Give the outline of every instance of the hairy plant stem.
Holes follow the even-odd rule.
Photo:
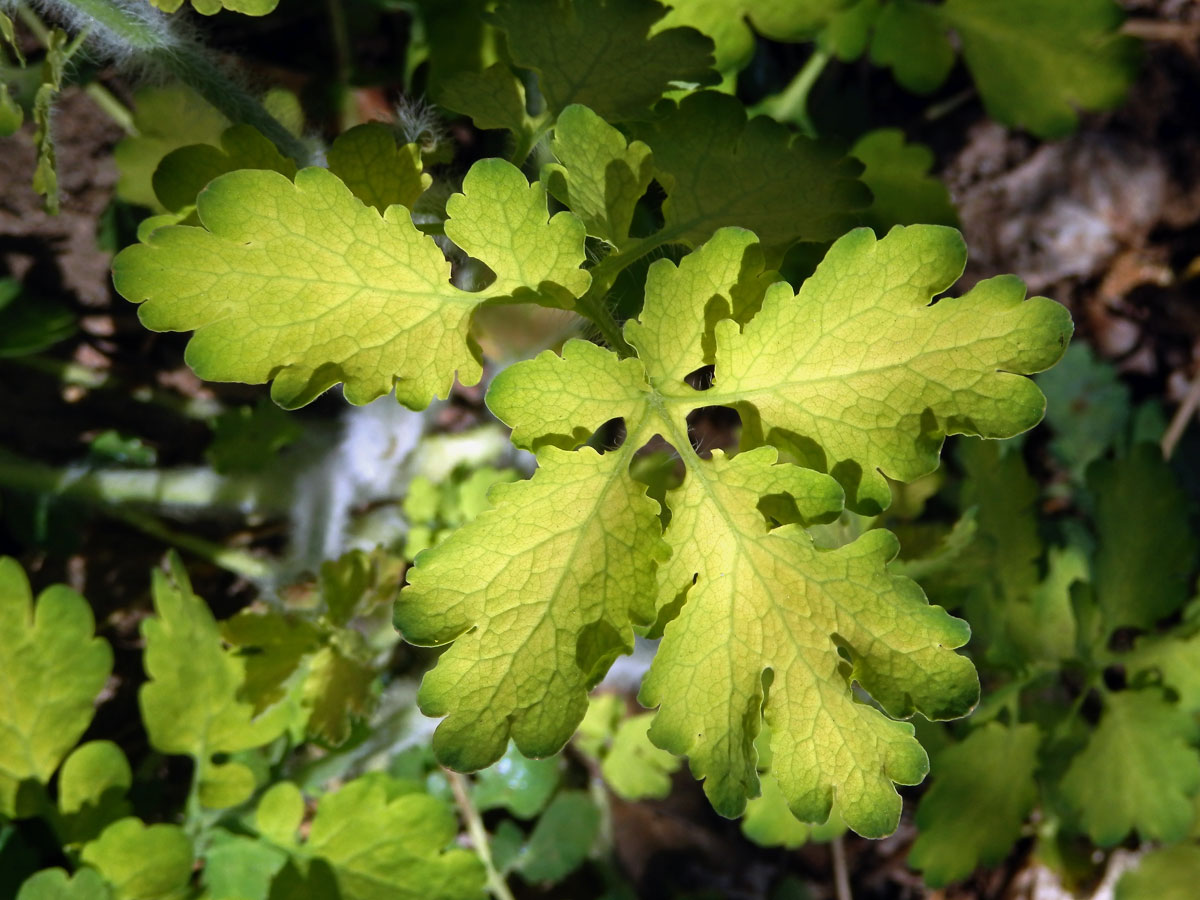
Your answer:
[[[834,878],[834,887],[837,900],[852,900],[852,896],[844,847],[844,839],[843,835],[839,835],[830,842],[831,855]]]
[[[524,163],[537,145],[553,126],[555,122],[554,117],[545,112],[541,116],[530,121],[528,130],[516,138],[510,157],[510,162],[520,168]]]
[[[467,780],[464,776],[450,769],[444,769],[460,812],[463,818],[476,852],[484,866],[487,878],[488,889],[497,900],[515,900],[503,876],[496,868],[492,858],[489,837],[478,812],[470,799]]]
[[[1161,442],[1162,451],[1165,459],[1170,459],[1179,441],[1182,437],[1189,423],[1200,408],[1200,371],[1197,371],[1188,391],[1174,415],[1165,432]]]
[[[35,0],[35,5],[59,14],[77,31],[103,35],[103,42],[118,47],[134,63],[171,74],[198,93],[232,122],[250,124],[273,142],[281,152],[303,165],[311,161],[308,147],[279,123],[259,102],[224,72],[211,53],[192,41],[174,36],[168,29],[153,23],[151,10],[137,16],[127,7],[112,0]],[[162,15],[163,24],[171,21]]]

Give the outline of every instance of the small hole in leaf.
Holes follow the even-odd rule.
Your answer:
[[[1125,689],[1127,685],[1127,678],[1124,666],[1120,665],[1110,665],[1104,669],[1103,674],[1104,683],[1106,688],[1111,691],[1120,691]]]
[[[603,424],[596,430],[588,444],[602,454],[615,450],[621,447],[627,435],[627,429],[623,418],[618,417],[609,420]]]
[[[715,374],[715,367],[712,365],[706,365],[695,370],[684,377],[684,381],[695,390],[700,391],[704,391],[708,390],[713,386]]]
[[[737,448],[742,428],[741,419],[737,411],[728,407],[714,406],[700,408],[693,411],[687,416],[688,432],[693,449],[703,458],[710,459],[713,449],[721,449],[728,453]]]

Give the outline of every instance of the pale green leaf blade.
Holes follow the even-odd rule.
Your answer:
[[[16,133],[20,128],[24,120],[24,111],[22,107],[11,95],[7,84],[0,83],[0,137],[8,137]]]
[[[653,717],[652,713],[625,717],[617,727],[610,746],[601,766],[601,771],[607,784],[621,798],[632,801],[648,798],[663,799],[670,793],[672,774],[680,767],[680,760],[654,745],[649,738],[648,733]]]
[[[869,205],[871,195],[856,178],[862,167],[834,146],[795,135],[783,125],[761,116],[746,122],[743,104],[727,95],[706,91],[686,96],[679,105],[649,125],[638,127],[633,134],[652,148],[655,173],[668,195],[663,207],[665,229],[676,240],[693,247],[705,242],[719,227],[736,226],[750,229],[761,237],[770,263],[795,241],[827,241],[839,236],[856,221],[855,212]]]
[[[663,554],[656,505],[628,475],[629,451],[600,454],[586,448],[573,454],[550,447],[539,454],[539,469],[530,481],[498,485],[490,496],[495,506],[418,558],[396,606],[396,625],[408,641],[428,646],[454,641],[422,683],[418,699],[425,714],[446,717],[435,732],[434,747],[443,763],[460,770],[480,769],[501,757],[511,736],[524,756],[552,755],[566,743],[587,709],[587,694],[618,654],[632,648],[632,623],[648,624],[653,618],[654,564]]]
[[[513,64],[536,71],[546,105],[555,115],[574,103],[586,106],[610,123],[648,117],[650,108],[676,83],[715,84],[720,77],[711,70],[713,45],[709,39],[692,29],[672,29],[647,37],[652,26],[667,13],[666,8],[653,0],[525,0],[500,4],[492,20],[505,33]]]
[[[1126,433],[1131,416],[1130,390],[1110,363],[1097,359],[1087,343],[1074,343],[1059,364],[1036,378],[1047,399],[1046,422],[1054,432],[1050,447],[1058,461],[1069,468],[1074,476],[1082,480],[1088,466],[1118,444]]]
[[[961,432],[994,438],[1011,436],[1034,426],[1043,417],[1044,397],[1027,375],[1051,367],[1063,353],[1073,328],[1067,309],[1045,298],[1025,299],[1024,285],[1011,275],[983,281],[964,296],[929,300],[952,284],[965,264],[965,247],[956,230],[937,226],[896,227],[881,241],[868,229],[857,229],[837,241],[794,299],[788,291],[767,293],[762,309],[740,334],[734,322],[717,323],[716,384],[707,399],[716,404],[736,403],[766,433],[776,428],[814,448],[816,466],[833,472],[847,489],[851,508],[868,513],[887,506],[891,494],[882,475],[909,482],[935,469],[944,436]]]
[[[282,155],[272,142],[251,126],[238,123],[221,134],[219,147],[206,143],[194,144],[176,149],[164,156],[155,171],[152,180],[154,192],[160,204],[169,211],[177,212],[195,204],[199,193],[218,176],[241,169],[275,171],[290,179],[295,176],[297,169],[295,162]]]
[[[938,179],[928,174],[934,162],[933,153],[924,144],[907,144],[900,129],[879,129],[867,133],[858,139],[849,153],[865,164],[861,179],[874,195],[874,201],[865,214],[863,223],[874,229],[878,236],[883,236],[895,225],[924,224],[958,226],[958,217],[946,186]]]
[[[63,584],[45,589],[34,602],[27,578],[17,561],[4,556],[0,561],[0,672],[4,673],[5,687],[0,693],[0,814],[15,818],[32,812],[23,808],[24,783],[46,784],[91,722],[96,698],[112,670],[112,652],[107,642],[94,635],[94,619],[88,602]]]
[[[58,809],[63,821],[64,837],[74,844],[92,840],[113,822],[130,814],[130,807],[124,796],[132,784],[132,772],[124,753],[115,743],[105,740],[88,742],[76,748],[64,762],[58,778]]]
[[[845,829],[835,808],[831,811],[829,821],[816,826],[802,822],[789,809],[788,802],[777,782],[769,772],[760,772],[761,795],[748,801],[741,825],[743,833],[748,838],[761,846],[793,849],[802,846],[812,840],[828,839],[842,833]]]
[[[1106,693],[1102,718],[1083,749],[1075,756],[1059,784],[1068,807],[1078,815],[1081,828],[1101,848],[1116,845],[1135,829],[1144,840],[1175,841],[1187,835],[1196,812],[1192,798],[1200,788],[1200,759],[1193,745],[1200,737],[1200,728],[1192,715],[1167,702],[1157,689]]]
[[[494,414],[513,428],[512,441],[516,446],[531,449],[548,436],[567,449],[572,449],[587,440],[596,429],[614,417],[634,418],[646,402],[647,390],[644,368],[637,360],[622,360],[613,352],[586,341],[574,339],[564,344],[562,356],[546,350],[534,359],[516,364],[501,372],[494,380],[487,395],[487,404]]]
[[[62,869],[55,868],[41,871],[30,877],[22,884],[15,900],[111,900],[112,892],[99,873],[95,869],[81,868],[71,877]]]
[[[155,616],[144,620],[142,630],[146,645],[143,661],[149,679],[139,690],[139,704],[150,742],[159,752],[192,756],[200,768],[201,795],[207,794],[208,805],[225,806],[240,802],[255,785],[250,771],[239,763],[214,764],[212,756],[263,746],[276,738],[286,728],[288,711],[281,707],[255,719],[253,705],[238,698],[246,680],[243,662],[223,647],[219,629],[205,602],[194,594],[177,556],[172,558],[170,576],[156,570],[153,581]]]
[[[138,818],[124,818],[108,826],[98,838],[82,847],[82,860],[96,869],[113,888],[115,900],[155,900],[181,897],[190,880],[193,864],[193,847],[182,828],[166,824],[144,825]]]
[[[389,206],[397,204],[411,210],[419,197],[432,183],[432,176],[423,173],[421,153],[417,144],[411,143],[398,146],[391,128],[381,123],[367,123],[351,128],[336,139],[327,153],[328,168],[364,203],[384,213]]]
[[[288,855],[285,851],[266,842],[217,828],[209,830],[209,843],[204,855],[202,882],[210,900],[268,900],[272,880],[288,861]]]
[[[650,734],[656,744],[688,758],[717,810],[726,815],[740,815],[747,799],[760,793],[754,744],[762,717],[771,727],[772,771],[797,818],[813,823],[827,820],[836,784],[838,806],[848,826],[869,837],[890,833],[899,817],[900,801],[892,783],[918,783],[927,771],[927,759],[908,724],[894,721],[855,699],[849,684],[855,680],[893,715],[909,715],[915,706],[933,717],[962,715],[978,697],[978,684],[969,661],[950,652],[968,639],[966,624],[929,605],[914,582],[888,575],[885,566],[898,549],[893,536],[877,530],[836,551],[820,552],[797,525],[769,531],[756,504],[760,495],[781,493],[775,479],[792,479],[804,490],[820,489],[832,480],[791,466],[770,466],[776,451],[765,448],[727,460],[715,451],[711,464],[692,469],[683,487],[667,497],[673,516],[665,536],[674,551],[660,578],[660,602],[687,589],[681,613],[669,624],[640,696],[642,704],[660,707]]]
[[[1121,657],[1121,662],[1126,668],[1127,674],[1132,677],[1145,676],[1156,680],[1175,695],[1180,708],[1194,714],[1200,713],[1200,633],[1194,633],[1186,636],[1173,632],[1161,635],[1147,635],[1138,639],[1132,652]]]
[[[1088,471],[1088,484],[1096,499],[1095,524],[1099,543],[1093,566],[1095,592],[1108,632],[1124,626],[1148,628],[1183,605],[1188,598],[1189,580],[1200,546],[1191,530],[1187,500],[1156,444],[1139,444],[1124,458],[1095,463]]]
[[[737,314],[761,301],[769,275],[764,274],[765,260],[755,234],[740,228],[722,228],[696,250],[683,258],[677,265],[666,259],[653,262],[647,273],[644,304],[637,320],[626,323],[625,336],[644,360],[652,383],[682,385],[686,376],[702,366],[714,362],[714,324],[722,318],[740,318]]]
[[[120,293],[142,305],[140,319],[153,330],[195,330],[186,358],[202,378],[260,383],[273,379],[272,396],[282,406],[299,407],[340,381],[350,402],[363,405],[395,388],[400,401],[418,408],[449,391],[456,373],[464,384],[474,384],[482,374],[478,354],[468,336],[472,312],[483,301],[509,296],[566,305],[586,289],[589,278],[582,270],[584,228],[568,213],[549,219],[541,186],[530,186],[516,168],[496,159],[478,163],[463,182],[466,194],[450,198],[447,235],[498,274],[494,284],[474,294],[449,285],[450,266],[433,240],[417,231],[403,207],[390,206],[384,217],[360,202],[331,172],[313,167],[300,171],[294,184],[275,172],[239,171],[218,178],[201,194],[197,210],[206,228],[170,227],[156,229],[146,243],[128,248],[114,260],[114,280]]]
[[[349,737],[352,721],[366,719],[375,705],[377,672],[369,663],[342,652],[337,646],[329,646],[316,653],[308,663],[308,671],[301,694],[301,704],[309,712],[308,733],[334,745],[342,744]]]
[[[932,785],[921,801],[916,817],[918,836],[909,854],[909,865],[922,872],[928,885],[937,888],[966,877],[980,865],[990,866],[1002,861],[1018,838],[1025,820],[1039,796],[1034,778],[1040,735],[1037,725],[1026,724],[1009,727],[994,721],[976,729],[963,741],[950,746],[933,758]]]
[[[1078,121],[1077,110],[1104,110],[1119,105],[1137,72],[1140,46],[1134,38],[1119,33],[1125,13],[1114,0],[1007,0],[1001,4],[990,0],[947,0],[941,11],[946,21],[956,30],[962,42],[964,57],[989,113],[1004,124],[1025,128],[1042,138],[1060,137],[1073,131]]]
[[[571,105],[557,119],[550,151],[559,162],[543,166],[541,177],[550,193],[582,219],[589,233],[619,248],[626,243],[636,203],[643,196],[653,176],[650,149],[638,140],[628,143],[622,134],[585,106]]]
[[[363,777],[321,798],[304,849],[307,854],[327,861],[332,867],[340,895],[348,900],[476,900],[483,892],[484,872],[478,857],[468,851],[451,847],[459,829],[453,811],[444,801],[420,792],[390,796],[386,784]]]
[[[1200,846],[1191,842],[1170,847],[1160,848],[1145,855],[1134,869],[1126,871],[1117,883],[1115,891],[1115,900],[1193,900],[1196,892],[1197,877],[1200,872]]]

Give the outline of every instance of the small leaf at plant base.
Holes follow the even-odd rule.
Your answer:
[[[196,144],[219,145],[221,135],[230,124],[224,116],[193,91],[181,85],[143,87],[134,94],[134,123],[138,134],[120,140],[112,152],[120,174],[117,184],[117,196],[123,200],[161,212],[162,208],[152,186],[153,176],[161,160],[174,149]]]
[[[200,789],[208,804],[219,808],[234,805],[246,799],[255,786],[252,772],[240,762],[214,764],[212,756],[263,746],[278,737],[287,726],[289,711],[281,706],[256,719],[253,705],[240,699],[246,675],[243,662],[223,647],[218,626],[204,601],[194,594],[178,556],[170,556],[170,575],[155,570],[153,578],[154,616],[143,621],[142,630],[146,645],[143,661],[149,679],[139,690],[139,704],[151,745],[162,753],[190,755],[199,767]]]
[[[391,128],[381,123],[367,123],[353,127],[338,137],[329,149],[327,157],[329,169],[342,180],[361,201],[382,213],[391,205],[398,204],[411,210],[418,198],[432,183],[432,176],[423,173],[420,148],[414,143],[398,146]]]
[[[1114,846],[1135,829],[1143,839],[1170,842],[1186,836],[1196,814],[1192,798],[1200,789],[1200,761],[1193,746],[1200,737],[1200,726],[1193,715],[1166,700],[1159,689],[1152,688],[1104,694],[1104,711],[1086,746],[1073,758],[1059,785],[1067,806],[1078,816],[1080,826],[1099,847]]]
[[[962,41],[962,53],[990,115],[1007,125],[1025,128],[1041,138],[1055,138],[1069,133],[1077,126],[1078,110],[1103,110],[1119,105],[1136,75],[1140,54],[1138,41],[1119,32],[1125,13],[1115,0],[1007,0],[1001,4],[988,0],[948,0],[939,11]]]
[[[534,884],[559,881],[579,867],[586,858],[596,838],[600,824],[600,812],[592,798],[585,791],[561,791],[538,820],[526,846],[515,867],[526,881]]]
[[[1099,543],[1092,569],[1096,595],[1108,632],[1126,626],[1147,629],[1182,606],[1188,598],[1189,580],[1199,549],[1191,530],[1187,500],[1157,445],[1140,443],[1126,457],[1095,463],[1088,471],[1088,485],[1096,497],[1095,522]]]
[[[1145,678],[1165,686],[1177,697],[1178,707],[1192,714],[1200,714],[1200,633],[1189,629],[1176,629],[1164,634],[1151,634],[1138,638],[1133,651],[1120,657],[1120,663],[1125,666],[1127,676],[1132,679]]]
[[[1055,433],[1049,445],[1053,455],[1081,482],[1088,466],[1118,444],[1126,433],[1131,414],[1130,390],[1127,384],[1119,378],[1115,369],[1109,362],[1097,359],[1087,343],[1076,343],[1071,346],[1058,365],[1037,377],[1037,381],[1047,398],[1046,422]]]
[[[450,266],[433,240],[417,231],[404,207],[391,206],[383,217],[362,203],[328,170],[308,167],[297,174],[295,184],[274,172],[238,171],[219,177],[199,196],[198,213],[208,230],[179,226],[156,229],[146,243],[125,249],[113,263],[117,290],[143,305],[138,315],[151,330],[195,330],[185,358],[202,378],[258,383],[273,379],[272,398],[285,407],[302,406],[339,381],[349,402],[363,405],[395,388],[400,401],[417,409],[448,393],[456,374],[464,384],[476,384],[483,370],[468,335],[473,310],[485,301],[506,297],[568,306],[587,289],[590,279],[582,269],[584,229],[569,213],[549,217],[541,185],[530,186],[516,168],[500,160],[483,160],[464,179],[464,193],[450,197],[446,233],[461,249],[485,262],[498,276],[493,284],[476,293],[460,290],[449,283]]]
[[[648,798],[665,798],[671,791],[671,776],[680,766],[680,761],[670,753],[654,745],[647,736],[653,716],[650,712],[624,718],[618,726],[601,766],[601,771],[607,784],[619,797],[632,801]]]
[[[1156,849],[1144,855],[1133,869],[1126,870],[1117,883],[1115,891],[1115,900],[1193,900],[1196,893],[1197,873],[1200,873],[1200,846],[1191,842],[1174,846]]]
[[[186,207],[194,206],[200,192],[218,176],[238,170],[261,170],[278,172],[288,178],[295,177],[297,167],[294,161],[282,155],[272,142],[250,125],[238,124],[229,128],[221,135],[219,147],[204,143],[190,145],[171,151],[162,159],[154,173],[152,183],[157,198],[164,208],[172,212],[180,212]]]
[[[895,225],[924,224],[958,226],[958,217],[946,187],[939,179],[928,174],[934,162],[933,153],[923,144],[906,144],[903,133],[898,129],[878,129],[859,137],[849,154],[864,163],[866,168],[860,177],[874,195],[874,201],[864,214],[863,222],[882,237]]]
[[[190,881],[193,865],[193,847],[183,829],[175,825],[159,824],[147,826],[137,818],[124,818],[108,826],[98,838],[84,846],[81,855],[82,860],[96,869],[113,888],[114,900],[144,900],[148,898],[169,898],[182,891]]]
[[[64,841],[76,844],[93,840],[112,822],[130,815],[131,808],[125,796],[132,783],[132,772],[123,751],[112,741],[100,740],[85,743],[76,748],[64,762],[58,778],[58,810],[62,820]]]
[[[1038,727],[1029,723],[1009,727],[994,721],[975,729],[964,741],[949,746],[933,759],[931,790],[922,798],[916,817],[918,836],[909,856],[909,865],[922,872],[929,886],[940,887],[968,876],[978,865],[991,866],[1001,861],[1009,853],[1039,795],[1034,779],[1040,738]]]
[[[45,785],[93,719],[95,700],[112,670],[112,652],[107,642],[94,636],[94,620],[88,601],[62,584],[42,590],[35,604],[27,578],[18,563],[9,557],[0,557],[0,672],[4,672],[5,688],[0,694],[0,776],[0,814],[18,819],[34,812],[24,807],[31,785]]]
[[[849,508],[869,514],[887,506],[891,494],[881,473],[898,481],[911,481],[935,469],[944,435],[962,433],[992,438],[1009,437],[1037,425],[1044,411],[1044,397],[1027,375],[1050,368],[1064,352],[1073,328],[1068,310],[1045,297],[1026,300],[1024,286],[1016,277],[1002,276],[983,281],[962,297],[946,297],[931,305],[931,298],[950,286],[962,271],[966,252],[961,236],[951,228],[921,225],[895,228],[879,241],[869,229],[857,229],[838,240],[795,297],[781,284],[767,292],[762,309],[741,333],[732,321],[717,324],[716,385],[705,397],[712,404],[738,403],[745,427],[759,422],[764,435],[775,427],[819,448],[810,464],[835,474],[847,490]]]
[[[638,141],[628,142],[620,132],[584,106],[572,105],[565,109],[556,122],[551,150],[558,162],[544,165],[541,176],[550,193],[582,219],[590,234],[620,249],[627,241],[635,206],[648,187],[653,175],[649,147]]]
[[[653,123],[635,128],[633,134],[652,149],[655,174],[666,190],[664,230],[676,240],[696,248],[723,226],[737,226],[753,230],[763,241],[768,263],[777,264],[777,259],[795,241],[830,241],[856,223],[855,213],[870,205],[870,193],[856,177],[863,167],[834,146],[795,135],[785,126],[761,116],[746,122],[744,107],[735,98],[709,91],[691,94]]]
[[[302,887],[310,889],[306,875],[320,875],[317,864],[334,885],[324,885],[348,900],[476,900],[482,894],[486,875],[475,853],[452,847],[459,825],[449,804],[425,793],[391,793],[384,779],[362,777],[322,796],[303,844],[286,826],[299,827],[304,802],[293,786],[277,787],[264,796],[258,815],[260,829],[264,824],[264,805],[275,809],[265,816],[272,841],[282,847],[293,848],[292,861],[299,870]],[[310,896],[299,891],[279,893],[285,878],[297,875],[285,869],[273,884],[272,897]],[[327,892],[310,895],[316,897],[334,896]]]
[[[0,138],[13,136],[19,129],[24,120],[24,111],[20,104],[11,96],[8,85],[0,82]]]
[[[527,759],[512,745],[496,763],[477,774],[473,783],[472,800],[480,811],[506,807],[516,818],[529,819],[541,812],[558,786],[560,779],[560,761],[557,756],[540,759]]]
[[[40,871],[25,881],[16,896],[16,900],[113,900],[112,891],[98,872],[94,869],[83,867],[70,877],[63,869],[57,868]]]
[[[493,15],[493,23],[505,33],[507,48],[515,65],[537,71],[539,87],[549,111],[557,114],[573,103],[585,105],[609,123],[649,117],[651,107],[676,83],[715,84],[721,79],[711,68],[713,42],[693,29],[672,29],[647,37],[652,26],[667,13],[666,8],[653,0],[522,0],[518,3],[502,2]]]
[[[210,840],[204,855],[204,866],[201,877],[203,886],[212,900],[268,900],[273,879],[288,861],[288,855],[286,851],[265,841],[230,832],[222,828],[213,828],[208,832]]]

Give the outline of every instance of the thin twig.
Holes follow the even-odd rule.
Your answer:
[[[839,835],[830,843],[833,869],[835,894],[838,900],[853,900],[846,860],[843,836]]]
[[[470,799],[467,780],[464,776],[449,769],[444,769],[459,809],[465,823],[476,852],[484,866],[487,877],[488,889],[497,900],[515,900],[503,876],[496,868],[492,858],[489,837],[478,812]]]
[[[1191,418],[1200,406],[1200,371],[1196,372],[1190,387],[1182,402],[1176,411],[1162,439],[1161,445],[1164,458],[1170,459]]]

